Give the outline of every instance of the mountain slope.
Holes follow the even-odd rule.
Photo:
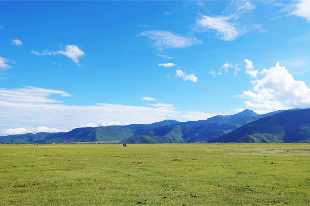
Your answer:
[[[129,129],[120,128],[120,127],[111,126],[109,127],[98,127],[78,128],[73,130],[67,133],[65,133],[56,138],[49,140],[48,143],[55,142],[61,142],[65,143],[72,142],[85,142],[106,141],[118,141],[129,138],[133,135],[133,131]]]
[[[270,114],[260,115],[250,110],[245,110],[234,115],[221,115],[215,116],[206,120],[184,122],[180,122],[173,120],[166,120],[149,124],[135,124],[123,126],[94,127],[82,128],[78,128],[66,133],[43,133],[33,134],[13,135],[4,137],[0,137],[0,142],[9,143],[59,143],[82,142],[114,141],[120,141],[130,143],[175,143],[186,142],[190,143],[197,142],[207,142],[231,132],[244,125],[264,117],[278,113],[279,112],[268,113]],[[264,141],[272,141],[270,140],[261,140]]]
[[[135,135],[123,141],[123,142],[128,143],[179,143],[183,142],[183,128],[180,126],[161,126],[163,127],[152,128],[144,130],[136,130]]]
[[[303,109],[301,110],[292,110],[286,111],[270,116],[265,117],[258,120],[245,125],[228,134],[222,136],[211,140],[209,142],[260,142],[288,142],[286,143],[304,141],[310,138],[310,109]]]

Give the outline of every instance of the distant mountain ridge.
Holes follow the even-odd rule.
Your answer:
[[[307,141],[310,137],[310,109],[301,109],[297,110],[292,110],[284,111],[280,113],[270,116],[265,117],[258,120],[245,125],[228,134],[213,139],[208,142],[225,142],[223,143],[232,142],[238,142],[257,143],[255,142],[264,143],[269,143],[273,142],[284,143],[300,142]]]
[[[0,137],[0,142],[5,143],[61,143],[84,142],[111,142],[109,141],[128,143],[184,143],[207,142],[285,142],[308,141],[305,139],[310,139],[308,127],[308,121],[310,116],[304,115],[310,113],[310,109],[298,110],[278,111],[262,115],[256,113],[251,110],[245,110],[239,113],[232,115],[218,115],[205,120],[183,122],[179,122],[175,120],[166,120],[149,124],[134,124],[122,126],[93,127],[77,128],[69,132],[28,134],[4,136]],[[288,117],[285,116],[290,113],[294,119],[302,116],[302,121],[295,121],[293,124]],[[289,125],[295,125],[294,130],[288,130]],[[298,139],[291,137],[297,132]],[[288,135],[288,131],[291,131],[291,135]]]

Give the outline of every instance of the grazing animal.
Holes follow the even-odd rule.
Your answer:
[[[127,147],[127,145],[123,143],[123,146],[126,147]]]

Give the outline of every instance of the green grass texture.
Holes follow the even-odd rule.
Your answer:
[[[0,145],[0,205],[181,205],[310,205],[310,144],[127,144],[126,148],[119,144],[94,145],[78,144],[56,144],[54,145]]]

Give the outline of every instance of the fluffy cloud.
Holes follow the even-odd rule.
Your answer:
[[[296,2],[293,6],[293,11],[292,9],[291,15],[296,15],[294,16],[302,17],[309,21],[310,21],[310,1],[308,0],[296,0],[298,1],[294,1]]]
[[[155,101],[157,99],[150,97],[143,97],[142,100],[145,101]]]
[[[54,131],[68,131],[76,127],[100,125],[106,126],[111,125],[123,125],[135,123],[141,123],[145,124],[160,121],[167,119],[173,119],[183,121],[205,119],[212,116],[218,115],[195,111],[186,112],[178,110],[171,104],[158,103],[147,106],[135,106],[112,104],[103,104],[80,106],[66,105],[57,100],[51,98],[52,95],[70,96],[65,92],[56,90],[28,87],[14,90],[6,89],[2,89],[0,93],[11,91],[11,96],[7,95],[0,96],[0,135],[23,133],[33,133],[45,131],[51,132],[54,127]],[[20,99],[17,98],[19,95]],[[24,93],[20,91],[25,91]],[[43,125],[46,127],[41,127]]]
[[[17,39],[13,39],[15,40],[12,40],[12,44],[17,46],[21,46],[22,44],[23,43],[19,40]]]
[[[253,70],[254,69],[253,62],[251,60],[245,59],[244,62],[245,60],[246,64],[245,68],[248,70]]]
[[[242,32],[237,30],[237,29],[234,25],[234,24],[228,22],[228,20],[232,17],[221,17],[223,16],[217,17],[211,17],[202,15],[200,19],[197,19],[196,24],[197,28],[200,30],[204,31],[209,29],[214,30],[216,30],[221,39],[227,41],[231,41],[235,40],[238,36],[242,34]]]
[[[51,95],[56,94],[66,97],[71,96],[67,93],[62,91],[46,89],[33,87],[23,87],[25,88],[14,89],[10,89],[0,88],[0,100],[3,101],[15,102],[36,103],[55,103],[59,102],[59,101],[49,98]]]
[[[12,129],[12,128],[5,130],[4,130],[3,134],[8,135],[27,134],[25,133],[41,133],[39,132],[54,133],[61,132],[61,131],[55,128],[50,128],[42,126],[38,126],[40,127],[28,129],[24,128],[18,128]]]
[[[252,81],[253,87],[252,91],[244,91],[241,97],[242,97],[248,100],[244,102],[248,108],[253,108],[259,110],[269,111],[285,109],[294,108],[305,108],[310,107],[310,90],[307,86],[304,81],[296,81],[286,68],[280,66],[279,61],[274,68],[266,69],[258,73],[263,77],[261,79],[257,79]]]
[[[257,78],[258,70],[254,70],[253,62],[251,60],[245,59],[244,61],[246,62],[246,66],[245,67],[247,71],[245,72],[248,74],[252,77],[255,78]]]
[[[10,61],[2,57],[0,57],[0,69],[6,69],[12,67],[6,63]]]
[[[179,48],[191,46],[197,44],[202,44],[202,42],[201,41],[196,39],[197,38],[186,37],[179,35],[174,34],[170,32],[166,31],[150,30],[152,31],[145,31],[141,33],[142,36],[146,36],[151,39],[154,43],[154,45],[157,49],[161,50],[164,48]]]
[[[169,67],[173,67],[177,65],[173,63],[164,63],[162,64],[158,64],[158,66]]]
[[[88,123],[84,125],[79,126],[82,127],[97,127],[100,125],[93,123]]]
[[[188,74],[190,75],[186,75],[184,79],[185,81],[188,80],[192,81],[192,82],[196,83],[198,79],[194,74]]]
[[[85,55],[86,54],[75,45],[66,45],[65,50],[63,51],[59,51],[56,53],[61,54],[71,59],[76,63],[78,64],[79,62],[79,58]]]
[[[193,74],[186,75],[186,73],[181,70],[176,70],[176,76],[179,77],[183,78],[185,82],[186,81],[189,80],[195,83],[197,82],[198,78]]]
[[[47,51],[38,52],[33,50],[30,52],[36,55],[40,55],[42,56],[49,55],[63,55],[69,58],[79,65],[79,58],[86,55],[85,54],[84,51],[81,50],[78,46],[74,45],[66,45],[64,50],[57,51],[53,51],[45,50]]]

